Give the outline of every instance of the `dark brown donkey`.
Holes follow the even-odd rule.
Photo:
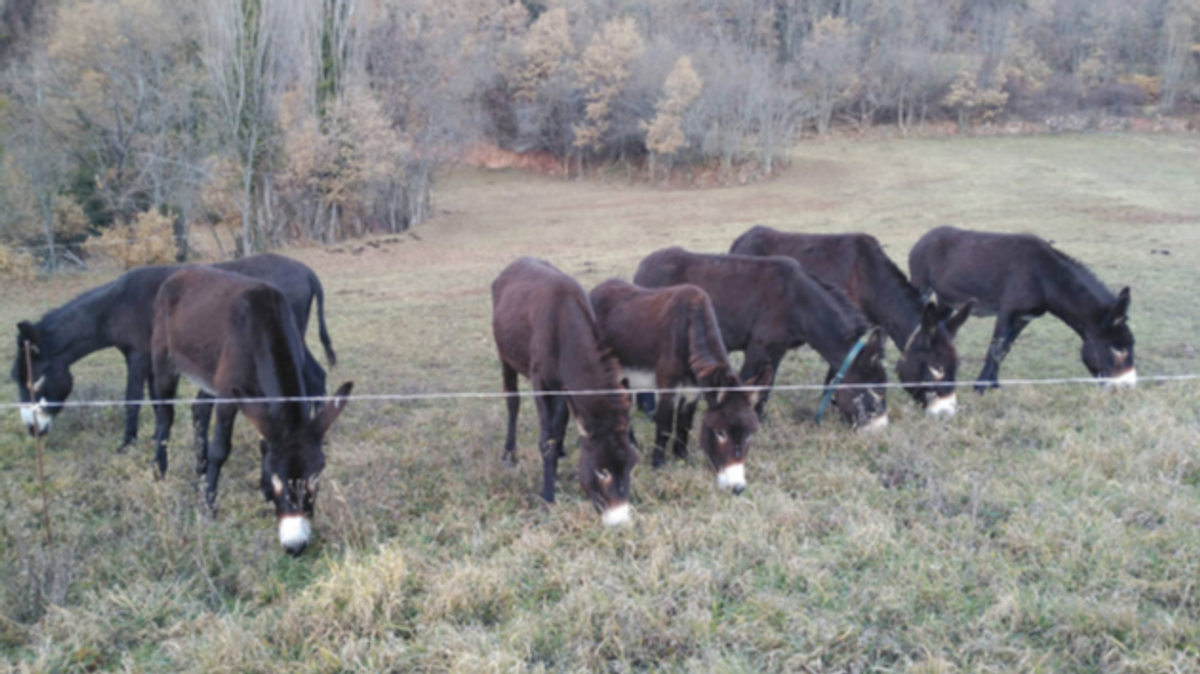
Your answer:
[[[900,269],[884,252],[877,239],[867,234],[804,234],[785,232],[759,225],[752,228],[735,240],[729,253],[758,256],[783,255],[799,261],[805,272],[827,285],[840,289],[862,312],[869,322],[882,327],[901,353],[896,369],[899,378],[911,396],[931,414],[952,416],[956,409],[955,385],[958,357],[954,344],[954,336],[970,314],[970,303],[943,320],[935,303],[925,301]]]
[[[112,347],[122,352],[127,370],[125,399],[133,404],[126,406],[125,432],[121,448],[131,445],[137,438],[140,403],[151,377],[150,349],[154,298],[162,283],[182,266],[156,266],[134,269],[111,282],[88,291],[44,315],[36,324],[25,321],[18,324],[17,351],[12,370],[21,402],[29,405],[22,410],[23,421],[32,433],[35,425],[40,433],[45,434],[74,386],[69,366],[93,352]],[[315,273],[306,265],[285,257],[265,253],[213,266],[269,282],[285,292],[302,336],[306,332],[310,308],[315,298],[320,339],[330,366],[337,362],[325,324],[323,287]],[[304,377],[307,389],[315,396],[324,396],[326,373],[305,346]],[[198,450],[202,455],[212,406],[201,402],[193,408]],[[32,347],[34,392],[28,390],[24,351],[26,342]]]
[[[883,338],[839,290],[824,286],[804,272],[796,261],[783,256],[761,257],[697,254],[675,246],[652,253],[641,262],[633,282],[644,287],[662,287],[687,283],[699,286],[710,296],[726,349],[746,352],[741,375],[745,380],[769,364],[772,380],[786,351],[809,343],[829,365],[826,383],[830,382],[860,339],[866,343],[851,362],[843,380],[845,384],[868,386],[840,389],[833,396],[844,418],[865,430],[882,428],[887,425],[886,404],[886,373],[882,365]],[[761,416],[768,396],[765,392],[755,407]]]
[[[344,408],[353,383],[342,384],[331,402],[312,417],[312,406],[299,401],[278,398],[303,398],[307,393],[301,373],[305,356],[302,339],[286,297],[280,290],[264,282],[209,267],[185,267],[162,283],[154,303],[154,328],[152,340],[153,395],[156,418],[156,466],[160,474],[167,470],[167,444],[174,416],[173,400],[181,374],[213,397],[243,401],[217,403],[217,424],[207,456],[206,500],[214,511],[220,471],[229,454],[234,417],[240,409],[261,435],[262,471],[261,484],[265,498],[275,504],[281,544],[289,554],[299,555],[308,544],[320,473],[326,464],[321,441]]]
[[[1049,243],[1034,235],[985,233],[943,226],[926,233],[910,251],[909,267],[913,283],[918,289],[936,291],[940,302],[959,307],[974,301],[974,314],[997,317],[985,364],[975,387],[981,394],[991,387],[998,387],[999,367],[1020,332],[1032,320],[1048,312],[1070,326],[1083,340],[1082,359],[1092,376],[1113,379],[1116,385],[1135,386],[1134,337],[1127,324],[1130,295],[1128,286],[1114,296],[1084,265],[1053,248]]]
[[[524,257],[511,262],[492,284],[494,334],[502,367],[504,391],[511,394],[507,401],[509,422],[505,444],[505,461],[515,461],[515,433],[520,400],[517,395],[518,372],[530,379],[533,391],[550,395],[534,395],[540,426],[539,448],[543,461],[543,498],[551,504],[555,499],[556,471],[569,416],[574,415],[582,438],[579,473],[582,490],[600,511],[606,525],[628,522],[631,471],[639,458],[629,439],[630,401],[628,394],[613,392],[620,388],[620,369],[615,358],[603,351],[593,312],[581,285],[545,261]],[[607,391],[588,395],[561,395],[565,391]]]
[[[598,285],[589,295],[604,343],[620,361],[623,376],[632,388],[676,390],[662,393],[655,416],[656,428],[652,463],[656,468],[664,463],[666,445],[673,437],[673,454],[684,459],[687,455],[687,441],[700,395],[688,388],[721,389],[704,392],[707,408],[701,420],[700,445],[717,477],[718,486],[740,494],[746,487],[744,464],[752,436],[760,426],[754,408],[759,392],[727,390],[743,386],[730,364],[709,298],[703,290],[691,284],[656,290],[644,289],[614,277]],[[764,385],[772,379],[769,364],[745,385],[749,387]]]

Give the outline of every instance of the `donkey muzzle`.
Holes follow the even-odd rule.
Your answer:
[[[717,475],[717,481],[719,489],[728,489],[736,495],[740,495],[746,489],[746,484],[744,463],[736,463],[725,466]]]
[[[20,410],[22,421],[31,435],[44,435],[49,431],[52,424],[53,418],[45,406],[45,400],[44,398],[35,404],[22,404]]]
[[[1136,368],[1130,368],[1123,372],[1109,378],[1105,385],[1106,388],[1114,389],[1119,388],[1127,388],[1131,389],[1136,387],[1137,381],[1137,377]]]
[[[302,515],[282,515],[279,520],[279,534],[281,545],[289,555],[296,556],[300,555],[308,545],[311,535],[311,519]]]
[[[931,396],[932,400],[927,404],[926,411],[928,415],[936,417],[953,417],[957,410],[957,394],[953,392],[945,396]]]

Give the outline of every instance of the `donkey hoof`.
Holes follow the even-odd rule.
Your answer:
[[[515,452],[509,451],[504,453],[502,460],[503,465],[508,468],[514,468],[517,466],[517,462]]]
[[[116,453],[121,454],[125,453],[126,450],[132,448],[136,443],[136,438],[128,438],[123,441],[121,445],[117,448]]]

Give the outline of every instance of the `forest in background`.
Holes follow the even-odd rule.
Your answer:
[[[614,165],[655,183],[680,166],[706,167],[726,182],[770,174],[800,133],[827,134],[832,128],[892,125],[904,134],[929,122],[950,120],[963,129],[989,122],[1070,118],[1077,128],[1103,116],[1191,114],[1200,102],[1200,0],[352,0],[0,0],[0,48],[5,64],[0,91],[0,271],[53,270],[101,253],[133,265],[185,256],[188,241],[207,236],[221,255],[246,254],[297,240],[327,242],[368,233],[397,232],[429,218],[436,170],[480,146],[550,157],[567,176]]]

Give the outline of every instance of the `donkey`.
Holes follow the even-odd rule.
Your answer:
[[[313,512],[325,459],[321,445],[325,434],[344,409],[353,384],[347,381],[313,418],[310,406],[294,399],[308,394],[301,374],[306,353],[286,295],[266,282],[217,269],[196,266],[182,269],[163,282],[155,299],[152,340],[153,396],[156,421],[156,469],[160,475],[167,471],[167,445],[174,416],[173,400],[181,374],[212,396],[239,401],[217,403],[217,425],[206,461],[206,503],[214,513],[220,471],[229,454],[234,417],[239,409],[259,432],[262,458],[261,485],[265,499],[275,504],[281,545],[290,555],[299,555],[309,542]]]
[[[910,252],[909,267],[914,285],[922,291],[936,290],[940,301],[952,306],[964,306],[973,301],[975,315],[997,317],[986,361],[974,388],[980,393],[999,386],[999,367],[1019,334],[1031,320],[1049,312],[1071,327],[1083,339],[1082,360],[1090,373],[1119,386],[1135,387],[1137,379],[1134,357],[1134,337],[1127,323],[1130,294],[1129,287],[1122,288],[1115,297],[1084,265],[1052,247],[1049,243],[1034,235],[986,233],[941,226],[923,235]]]
[[[861,314],[840,291],[823,285],[806,274],[795,260],[782,256],[760,257],[691,253],[677,246],[653,252],[640,263],[633,282],[644,287],[661,287],[689,283],[701,287],[710,297],[726,349],[746,353],[740,376],[745,380],[768,364],[771,370],[765,384],[770,386],[786,351],[809,343],[830,366],[825,383],[832,381],[840,367],[847,366],[844,383],[868,386],[837,389],[832,396],[843,416],[863,431],[886,427],[886,372],[882,365],[883,335],[869,326]],[[761,419],[769,392],[764,392],[755,407]],[[858,353],[846,363],[848,357],[857,347]]]
[[[518,372],[531,380],[540,426],[539,448],[543,461],[543,500],[554,503],[557,465],[569,416],[574,416],[582,439],[578,474],[583,491],[601,513],[605,525],[625,524],[630,518],[629,498],[632,470],[639,456],[631,445],[629,431],[631,401],[628,395],[616,392],[620,385],[620,368],[615,358],[603,349],[592,308],[581,285],[548,263],[524,256],[509,264],[492,283],[493,329],[502,367],[503,387],[507,394],[508,424],[504,453],[506,464],[515,462],[515,433],[520,400],[517,396]],[[585,395],[556,393],[573,391],[604,391]]]
[[[782,255],[799,261],[805,272],[823,283],[840,289],[862,312],[870,323],[881,326],[901,353],[896,369],[899,378],[911,396],[932,415],[954,416],[957,405],[955,386],[959,358],[953,342],[957,332],[970,315],[971,303],[943,319],[936,304],[925,301],[900,269],[884,252],[877,239],[867,234],[804,234],[783,232],[757,224],[734,241],[729,253],[759,256]]]
[[[124,439],[119,451],[133,444],[137,439],[140,404],[151,378],[150,355],[154,297],[164,281],[183,266],[154,266],[131,270],[111,282],[88,291],[44,315],[36,324],[25,321],[18,323],[17,352],[11,372],[23,404],[22,419],[29,431],[45,435],[74,387],[70,365],[98,350],[114,347],[122,352],[126,365],[126,406]],[[271,282],[285,293],[301,334],[306,331],[310,307],[315,297],[320,339],[330,366],[337,364],[325,322],[323,288],[316,274],[307,265],[283,256],[265,254],[213,265],[218,268]],[[307,389],[315,396],[324,396],[326,372],[304,346],[304,378]],[[198,451],[202,451],[211,415],[211,404],[200,402],[194,408]],[[34,390],[29,390],[24,345],[31,346]]]
[[[686,387],[705,387],[706,411],[701,420],[700,446],[717,476],[718,486],[742,494],[746,485],[744,464],[752,436],[759,429],[759,420],[753,410],[760,393],[735,390],[743,385],[730,364],[709,298],[703,290],[691,284],[656,290],[644,289],[614,277],[598,285],[589,295],[604,343],[612,349],[631,388],[677,389],[677,393],[665,392],[655,414],[656,429],[652,465],[659,468],[665,461],[665,447],[673,435],[673,453],[682,459],[687,457],[687,440],[700,395]],[[769,363],[744,385],[749,387],[761,386],[770,380]]]

